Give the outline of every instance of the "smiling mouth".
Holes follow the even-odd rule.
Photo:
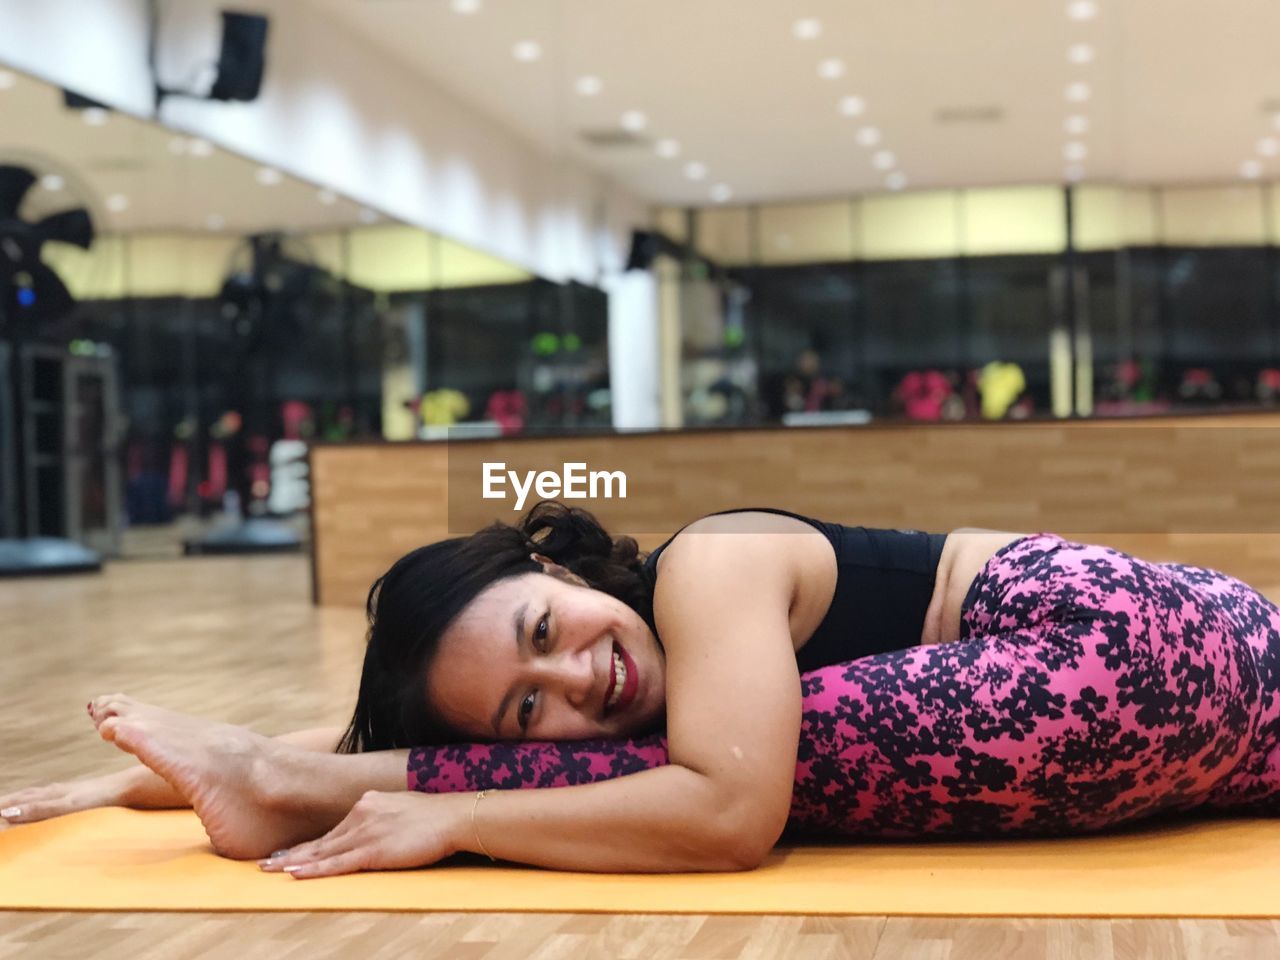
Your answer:
[[[611,667],[610,679],[605,696],[605,715],[629,705],[634,698],[638,687],[638,670],[633,660],[622,646],[615,641],[612,648],[610,663]]]
[[[611,671],[610,680],[605,700],[606,710],[614,708],[620,700],[624,691],[627,678],[626,664],[616,643],[614,643],[611,653]]]

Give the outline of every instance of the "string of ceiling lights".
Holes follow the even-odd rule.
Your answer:
[[[168,152],[176,157],[186,156],[197,159],[204,159],[214,155],[216,149],[211,142],[203,138],[178,135],[169,139],[167,146]],[[285,176],[279,169],[269,165],[261,165],[254,170],[254,179],[262,187],[275,187],[285,182]],[[109,213],[120,214],[126,212],[131,206],[129,197],[122,193],[112,193],[105,198],[104,204]],[[109,111],[99,108],[89,108],[81,112],[83,121],[90,126],[97,127],[105,126],[110,116]],[[216,212],[211,212],[204,220],[205,227],[212,232],[222,231],[227,225],[226,217]],[[323,206],[333,206],[341,199],[332,189],[320,188],[316,192],[316,200]],[[357,215],[361,223],[372,224],[379,219],[377,212],[369,208],[362,208]],[[41,181],[46,190],[56,191],[62,188],[62,178],[52,175]],[[85,115],[92,111],[94,115],[92,119]]]
[[[518,63],[536,64],[543,56],[542,46],[537,40],[526,38],[518,40],[512,45],[511,54]],[[620,115],[618,125],[629,134],[638,135],[649,129],[650,122],[646,112],[636,108],[629,108]],[[579,97],[592,98],[602,95],[605,88],[604,80],[597,74],[582,74],[574,80],[574,90]],[[683,155],[683,146],[679,140],[662,135],[653,142],[654,153],[662,160],[673,161]],[[707,180],[710,174],[709,166],[702,160],[690,159],[683,165],[683,174],[689,181],[700,182]],[[471,17],[482,10],[482,0],[450,0],[450,7],[457,14]],[[732,188],[725,182],[713,183],[709,190],[711,201],[719,203],[729,202],[733,195]]]
[[[1072,183],[1083,180],[1086,174],[1085,161],[1089,155],[1088,145],[1084,138],[1090,130],[1090,120],[1086,106],[1093,94],[1091,82],[1078,75],[1071,78],[1064,89],[1064,97],[1070,111],[1063,121],[1063,131],[1066,139],[1063,145],[1062,154],[1065,164],[1063,172],[1066,181]],[[1066,49],[1066,60],[1070,67],[1083,71],[1096,60],[1096,49],[1093,43],[1072,35]],[[1066,4],[1065,13],[1068,20],[1077,25],[1087,25],[1096,21],[1099,10],[1097,0],[1072,0]]]
[[[1256,154],[1265,159],[1272,159],[1280,155],[1280,139],[1273,135],[1268,134],[1261,137],[1256,141],[1255,148]],[[1256,180],[1262,176],[1263,170],[1263,162],[1255,157],[1250,157],[1241,162],[1239,169],[1240,176],[1245,179]],[[1269,117],[1270,125],[1280,131],[1280,112],[1272,112]]]
[[[836,108],[841,115],[858,123],[853,137],[858,146],[871,151],[870,161],[873,168],[885,177],[884,184],[890,191],[902,190],[907,184],[907,176],[900,168],[896,154],[885,146],[883,133],[879,128],[866,122],[867,103],[864,97],[856,94],[846,94],[839,98]],[[826,57],[818,62],[816,72],[821,79],[832,82],[840,81],[847,75],[847,66],[845,61],[838,57]],[[801,41],[816,41],[823,35],[823,24],[815,18],[808,17],[795,20],[792,26],[793,37]]]
[[[178,134],[167,140],[166,150],[174,157],[188,157],[200,160],[214,156],[216,148],[210,141],[201,137]],[[95,105],[76,109],[80,121],[90,128],[100,129],[108,126],[112,119],[112,111],[104,107]],[[133,206],[128,194],[121,192],[111,192],[104,197],[102,203],[106,211],[117,216],[128,212]],[[278,169],[267,164],[254,169],[254,180],[263,187],[275,187],[285,182],[285,175]],[[47,173],[39,179],[40,188],[49,193],[58,193],[66,188],[65,178],[58,173]],[[227,228],[227,219],[219,212],[211,212],[205,218],[204,227],[213,233]],[[323,206],[333,206],[342,198],[329,188],[317,188],[316,201]],[[12,89],[18,84],[18,75],[13,71],[0,68],[0,92]],[[359,209],[358,218],[361,223],[371,224],[381,219],[377,212],[367,207]]]
[[[867,108],[866,100],[857,94],[847,94],[838,99],[837,108],[841,116],[860,121],[853,138],[859,146],[872,151],[870,161],[875,170],[884,175],[888,190],[902,190],[907,184],[907,177],[900,168],[895,153],[885,147],[880,129],[863,121]],[[543,57],[543,48],[537,40],[525,38],[512,44],[511,53],[516,61],[527,64],[537,63]],[[798,41],[815,41],[823,36],[822,22],[810,16],[793,21],[792,34]],[[843,79],[847,72],[846,62],[838,57],[825,57],[818,62],[816,71],[819,78],[833,82]],[[618,125],[630,134],[641,134],[649,128],[649,117],[641,110],[632,108],[622,112]],[[574,80],[574,90],[580,97],[599,97],[604,91],[604,80],[596,74],[582,74]],[[655,155],[664,160],[675,160],[683,154],[683,147],[679,140],[662,135],[653,142]],[[699,182],[708,180],[711,172],[708,165],[700,159],[688,159],[683,166],[683,174],[689,180]],[[457,15],[470,16],[481,12],[483,0],[450,0],[450,7]],[[716,182],[709,187],[709,198],[716,203],[726,203],[733,198],[733,188],[727,182]]]

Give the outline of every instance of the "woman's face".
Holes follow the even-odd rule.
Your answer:
[[[455,731],[479,740],[619,738],[650,731],[658,725],[665,711],[664,656],[650,628],[632,608],[607,594],[572,581],[561,571],[562,576],[533,573],[502,579],[478,595],[445,631],[426,676],[428,700]]]

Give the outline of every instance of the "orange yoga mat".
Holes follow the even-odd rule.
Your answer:
[[[0,909],[151,911],[549,911],[553,912],[832,914],[986,916],[1280,917],[1280,820],[1221,820],[1166,824],[1108,836],[1051,840],[779,848],[763,868],[748,873],[689,875],[591,875],[469,863],[393,873],[375,873],[308,881],[260,872],[254,864],[224,860],[211,853],[197,818],[188,811],[144,812],[109,808],[0,831]]]

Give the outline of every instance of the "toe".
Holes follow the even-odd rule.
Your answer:
[[[122,693],[117,693],[111,696],[112,704],[117,713],[122,714],[128,712],[133,708],[137,706],[138,702],[133,698]]]
[[[95,723],[100,724],[108,718],[122,715],[130,711],[135,703],[130,697],[120,693],[114,693],[97,697],[91,702],[89,711]]]
[[[108,717],[112,715],[109,708],[113,695],[103,695],[94,698],[89,705],[89,712],[95,723],[100,724]]]
[[[116,716],[112,715],[105,718],[98,722],[97,728],[101,738],[109,742],[117,742],[121,727],[120,719]]]
[[[99,729],[102,738],[114,744],[118,749],[135,756],[140,756],[140,751],[144,748],[145,732],[144,727],[136,721],[125,717],[115,716],[105,720]]]

